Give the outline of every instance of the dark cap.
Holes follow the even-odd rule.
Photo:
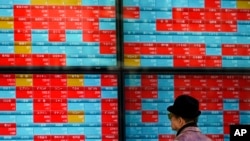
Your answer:
[[[179,96],[175,99],[175,100],[173,105],[168,107],[167,110],[172,113],[178,116],[185,118],[194,118],[198,117],[201,113],[201,111],[199,109],[199,101],[196,99],[188,95],[181,95]]]

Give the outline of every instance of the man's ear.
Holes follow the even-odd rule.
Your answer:
[[[181,117],[178,118],[178,121],[182,127],[183,126],[186,124],[185,120]]]

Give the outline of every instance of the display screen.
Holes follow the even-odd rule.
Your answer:
[[[0,0],[0,66],[52,66],[117,66],[116,53],[116,13],[115,0],[44,0]]]
[[[250,7],[249,0],[180,0],[176,1],[172,0],[123,0],[124,34],[124,65],[127,67],[156,67],[179,68],[250,68]]]
[[[35,141],[118,141],[118,93],[117,74],[0,74],[0,140]]]
[[[175,136],[176,132],[171,129],[171,123],[167,116],[168,112],[167,107],[173,104],[176,97],[183,94],[190,95],[196,98],[200,101],[200,109],[202,113],[198,121],[198,125],[202,133],[207,135],[214,141],[229,141],[229,125],[242,124],[250,125],[250,75],[182,75],[174,74],[176,75],[164,74],[125,74],[125,87],[124,91],[125,95],[125,110],[126,132],[125,136],[127,141],[143,141],[147,140],[154,141],[172,141]]]

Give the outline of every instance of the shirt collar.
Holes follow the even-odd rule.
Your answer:
[[[178,130],[176,136],[178,136],[181,132],[182,131],[186,128],[189,127],[197,127],[197,123],[193,122],[191,122],[186,124]]]

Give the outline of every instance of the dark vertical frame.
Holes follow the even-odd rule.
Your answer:
[[[124,141],[126,140],[125,135],[125,112],[124,89],[124,73],[123,75],[124,68],[123,61],[124,63],[123,54],[124,54],[123,49],[123,9],[123,0],[117,0],[115,1],[116,9],[116,32],[117,44],[116,42],[117,50],[117,61],[118,79],[118,117],[119,117],[118,121],[119,125],[118,124],[119,134],[119,138],[118,136],[119,141]]]

